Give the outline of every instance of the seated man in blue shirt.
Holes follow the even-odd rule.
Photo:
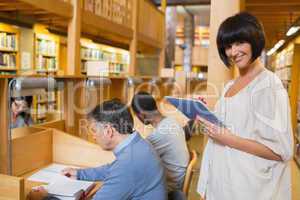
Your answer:
[[[95,168],[81,169],[76,169],[70,168],[63,171],[64,174],[80,180],[95,181],[103,181],[103,185],[93,198],[96,200],[166,200],[167,197],[163,169],[156,153],[148,142],[142,139],[139,133],[133,131],[133,118],[128,108],[118,100],[105,101],[102,105],[96,107],[89,115],[89,126],[94,138],[101,147],[105,150],[113,151],[116,160],[109,164]]]
[[[189,153],[185,139],[185,134],[183,129],[177,121],[172,117],[168,116],[164,116],[158,109],[156,101],[152,95],[146,92],[140,91],[134,95],[131,103],[132,109],[140,121],[146,125],[152,125],[154,128],[153,132],[148,135],[146,139],[151,143],[153,147],[157,152],[161,160],[166,174],[167,186],[168,192],[177,191],[183,190],[182,189],[187,168],[190,159],[189,157]]]

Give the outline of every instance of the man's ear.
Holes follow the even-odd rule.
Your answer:
[[[109,125],[108,126],[105,130],[106,130],[104,134],[105,134],[106,137],[111,139],[114,135],[115,134],[115,130],[113,126]]]

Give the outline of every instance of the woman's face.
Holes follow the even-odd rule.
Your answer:
[[[251,45],[247,42],[237,42],[233,43],[225,49],[225,52],[231,63],[241,69],[244,68],[248,67],[251,63],[252,54]]]
[[[12,104],[12,112],[16,115],[27,110],[28,108],[27,102],[23,100],[15,100]]]

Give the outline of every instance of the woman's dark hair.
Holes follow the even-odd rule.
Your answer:
[[[223,21],[219,28],[217,36],[217,44],[219,55],[222,60],[227,67],[231,67],[231,63],[227,56],[226,57],[225,49],[231,45],[236,42],[246,42],[250,43],[252,52],[252,62],[257,59],[260,55],[265,46],[265,36],[264,32],[263,27],[256,17],[246,12],[242,12],[230,17]]]
[[[134,95],[134,96],[131,103],[131,106],[134,112],[137,113],[147,112],[149,113],[154,112],[158,110],[156,102],[153,96],[147,92],[141,91]]]
[[[24,120],[24,121],[27,126],[31,124],[29,123],[32,123],[32,120],[30,112],[30,108],[32,104],[33,98],[32,96],[18,96],[20,97],[15,97],[11,98],[11,102],[13,102],[17,100],[18,101],[25,101],[27,103],[28,109],[28,110],[21,112],[17,115],[21,116]]]
[[[102,123],[108,123],[114,127],[120,134],[129,134],[133,133],[133,127],[134,125],[133,118],[128,107],[124,104],[118,99],[111,99],[113,100],[106,101],[99,105],[94,108],[88,115],[89,119],[93,119],[97,122]]]
[[[16,100],[19,101],[25,101],[26,102],[28,107],[31,107],[33,99],[33,97],[31,96],[21,96],[17,97],[13,97],[11,98],[11,102],[16,101]]]

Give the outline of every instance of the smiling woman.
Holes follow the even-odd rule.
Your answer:
[[[204,124],[209,139],[204,152],[198,186],[198,191],[205,200],[214,200],[221,199],[225,200],[252,199],[260,200],[271,199],[276,200],[291,199],[291,186],[289,161],[292,156],[292,131],[288,96],[279,78],[273,73],[264,68],[259,58],[265,45],[265,39],[263,27],[255,17],[245,12],[228,18],[222,23],[218,31],[217,44],[220,57],[227,67],[237,66],[240,76],[235,80],[230,81],[225,87],[221,97],[216,105],[215,111],[218,118],[222,121],[226,128],[217,127],[201,118],[197,118]]]

